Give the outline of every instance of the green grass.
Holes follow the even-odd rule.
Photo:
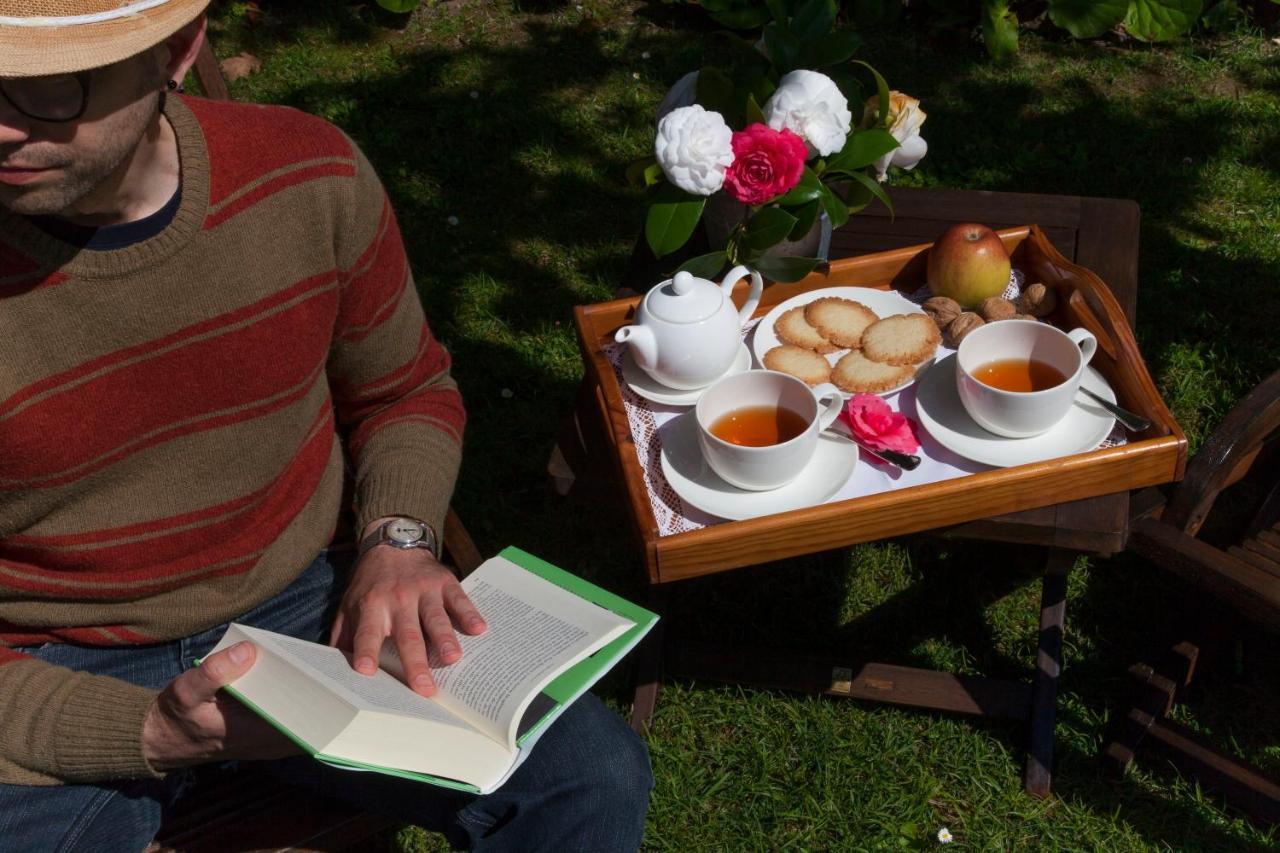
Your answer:
[[[543,466],[582,372],[570,319],[572,305],[609,298],[622,274],[643,218],[641,199],[623,183],[625,164],[651,147],[652,110],[671,81],[698,64],[704,28],[694,10],[627,0],[428,3],[398,31],[365,19],[367,9],[325,0],[304,7],[265,3],[266,19],[252,25],[233,4],[215,16],[215,44],[224,56],[248,49],[264,59],[262,72],[233,86],[239,98],[296,105],[337,122],[357,139],[380,170],[395,203],[430,319],[453,352],[471,418],[457,504],[486,552],[514,543],[629,595],[643,593],[642,571],[618,501],[553,495]],[[1184,588],[1140,560],[1081,560],[1071,582],[1053,799],[1037,802],[1021,793],[1021,727],[759,690],[679,681],[665,687],[649,742],[657,778],[646,844],[655,850],[932,848],[938,827],[949,826],[960,849],[1255,849],[1280,843],[1172,773],[1148,763],[1121,783],[1104,780],[1096,756],[1109,720],[1126,697],[1126,665],[1162,647],[1194,612],[1183,605]],[[1250,33],[1159,48],[1048,41],[1024,31],[1020,56],[1004,67],[987,62],[977,44],[934,48],[919,31],[868,31],[864,53],[897,88],[922,98],[930,153],[915,173],[894,175],[897,184],[1128,197],[1143,207],[1138,335],[1154,377],[1195,446],[1239,397],[1280,363],[1280,47]],[[689,634],[839,651],[850,656],[999,676],[1024,676],[1036,639],[1038,583],[1025,553],[1007,547],[950,544],[915,537],[687,582],[676,589],[675,615]],[[1280,665],[1254,637],[1238,669],[1229,664],[1207,677],[1179,718],[1280,774]],[[395,850],[439,849],[439,839],[411,828],[395,838]],[[621,673],[600,689],[621,710],[629,698]]]

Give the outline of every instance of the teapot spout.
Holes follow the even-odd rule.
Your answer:
[[[615,335],[615,341],[628,346],[636,363],[642,370],[649,371],[655,369],[657,362],[657,342],[651,329],[636,325],[629,325],[618,330]]]

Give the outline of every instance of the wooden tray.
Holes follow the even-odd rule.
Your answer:
[[[625,488],[635,532],[643,546],[651,583],[663,583],[862,542],[954,525],[982,518],[1175,481],[1183,476],[1187,453],[1186,438],[1157,392],[1123,313],[1109,289],[1094,273],[1063,258],[1036,225],[998,230],[1017,268],[1032,282],[1039,281],[1055,289],[1059,306],[1047,320],[1063,328],[1086,327],[1098,338],[1098,350],[1091,363],[1113,387],[1120,405],[1149,417],[1153,427],[1124,445],[1016,467],[994,470],[934,483],[738,522],[726,522],[694,531],[662,537],[658,533],[615,373],[603,350],[619,327],[631,322],[639,297],[575,307],[575,320],[588,378],[617,473]],[[758,317],[797,293],[831,286],[857,286],[913,292],[923,285],[929,244],[834,261],[797,283],[768,285],[756,313]],[[738,304],[745,302],[746,284],[734,290]]]

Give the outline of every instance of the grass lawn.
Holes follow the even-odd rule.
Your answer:
[[[571,325],[571,306],[610,297],[643,220],[641,198],[623,184],[625,165],[651,148],[652,110],[669,84],[698,64],[705,27],[689,9],[631,0],[428,1],[400,30],[371,23],[369,11],[328,0],[267,4],[264,18],[251,22],[243,4],[222,4],[215,16],[215,45],[223,57],[248,50],[263,60],[262,71],[233,85],[237,98],[296,105],[345,127],[378,166],[396,205],[429,317],[452,351],[471,417],[457,503],[485,552],[514,543],[628,595],[643,592],[642,571],[617,503],[555,497],[544,476],[545,459],[582,373]],[[1247,389],[1280,365],[1280,45],[1248,33],[1163,47],[1049,41],[1024,30],[1021,54],[1005,67],[987,62],[977,43],[933,47],[919,30],[867,31],[863,57],[924,104],[929,155],[915,172],[892,177],[897,184],[1124,197],[1138,200],[1143,214],[1138,335],[1152,372],[1195,447]],[[1184,589],[1145,563],[1121,557],[1082,560],[1071,580],[1053,799],[1036,801],[1021,793],[1021,727],[706,683],[671,683],[664,689],[649,744],[656,774],[647,845],[654,849],[926,849],[942,825],[956,836],[955,849],[1257,849],[1280,843],[1184,780],[1148,765],[1118,784],[1103,779],[1096,755],[1108,721],[1125,695],[1127,665],[1171,639],[1162,606],[1182,607]],[[1035,639],[1039,584],[1025,556],[1010,548],[910,537],[687,583],[677,606],[702,632],[788,646],[821,645],[865,657],[1004,677],[1022,675]],[[1255,636],[1231,664],[1205,679],[1183,719],[1280,774],[1280,663]],[[438,849],[436,837],[407,829],[390,842],[394,850]],[[600,691],[621,710],[629,699],[624,676],[615,674]]]

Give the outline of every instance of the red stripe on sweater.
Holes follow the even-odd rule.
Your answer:
[[[332,432],[331,408],[326,401],[300,445],[300,451],[258,496],[253,503],[203,526],[178,530],[167,534],[128,542],[106,542],[95,548],[53,549],[19,543],[12,539],[0,541],[0,564],[40,566],[33,574],[45,577],[62,577],[65,572],[91,574],[100,579],[107,576],[123,577],[132,568],[140,566],[182,565],[183,560],[205,549],[216,550],[221,544],[235,539],[244,527],[277,521],[281,489],[302,488],[304,483],[318,482],[317,471],[322,472],[327,462],[331,441],[319,440],[324,431]]]
[[[204,231],[212,230],[238,214],[249,209],[259,202],[283,190],[323,177],[342,177],[355,178],[356,172],[354,164],[340,163],[327,163],[293,170],[265,181],[261,184],[207,217],[203,225]]]
[[[31,660],[30,656],[13,650],[8,648],[0,647],[0,666],[10,663],[22,660]]]
[[[137,550],[130,557],[125,548],[111,550],[109,554],[98,552],[51,555],[52,559],[67,561],[61,565],[54,563],[38,566],[0,560],[0,582],[8,587],[65,598],[75,597],[90,600],[130,599],[191,585],[195,580],[232,575],[249,569],[312,497],[324,473],[334,437],[331,427],[319,429],[278,481],[252,524],[235,524],[225,537],[194,535],[186,538],[186,554],[162,555],[154,546]],[[326,406],[324,423],[331,425]]]
[[[409,279],[409,270],[401,233],[392,216],[387,225],[371,245],[373,254],[353,270],[342,290],[341,316],[342,325],[336,332],[343,340],[357,340],[363,338],[394,313],[398,304],[397,296],[402,298]]]
[[[281,305],[326,289],[337,279],[336,271],[328,271],[299,280],[259,301],[191,325],[163,337],[111,352],[35,383],[6,399],[0,406],[0,420],[28,400],[49,390],[73,383],[93,374],[120,366],[125,363],[180,344],[185,340],[212,333],[220,329],[248,321]]]
[[[355,152],[343,133],[324,120],[287,107],[259,105],[186,97],[182,99],[196,116],[210,151],[210,205],[217,205],[246,185],[266,175],[301,161],[341,156],[354,161]]]
[[[175,438],[264,415],[302,397],[322,372],[328,355],[328,334],[336,308],[337,292],[317,293],[306,300],[240,328],[162,352],[130,366],[57,391],[0,420],[0,450],[7,461],[0,486],[73,481],[107,463]],[[243,370],[244,364],[255,364],[255,370]]]

